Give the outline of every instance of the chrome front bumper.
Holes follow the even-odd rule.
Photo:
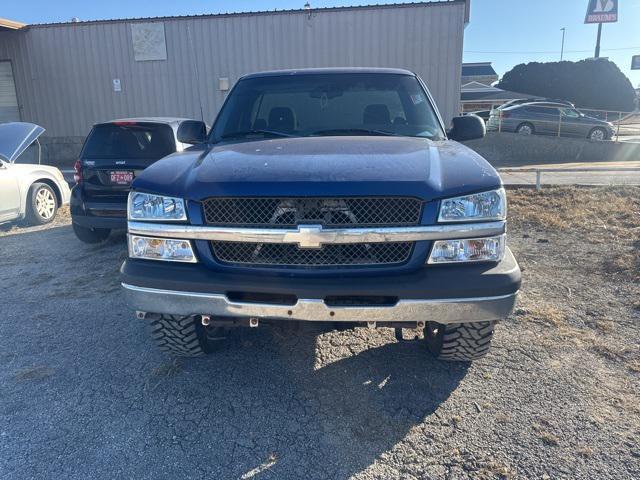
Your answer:
[[[133,308],[139,311],[177,315],[206,315],[223,317],[272,319],[306,321],[349,322],[402,322],[435,321],[442,324],[500,320],[507,317],[513,310],[517,293],[492,297],[416,300],[400,300],[393,306],[329,306],[321,299],[300,299],[293,305],[250,303],[232,301],[222,294],[187,292],[140,287],[122,283],[128,303]]]

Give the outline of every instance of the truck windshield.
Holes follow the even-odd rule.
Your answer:
[[[292,137],[335,135],[388,135],[421,137],[433,139],[443,139],[444,135],[434,109],[423,88],[414,76],[398,74],[345,73],[341,74],[312,74],[256,77],[241,80],[232,91],[220,114],[212,131],[211,141],[215,143],[227,139],[248,139],[270,137]]]

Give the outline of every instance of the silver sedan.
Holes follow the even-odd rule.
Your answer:
[[[39,136],[44,132],[44,128],[34,124],[20,122],[0,123],[0,222],[23,220],[32,225],[37,225],[51,222],[55,217],[59,207],[69,202],[70,190],[60,170],[52,166],[41,165],[38,157],[38,164],[30,164],[16,163],[16,161]]]
[[[487,126],[487,131],[513,132],[525,135],[535,134],[582,138],[587,138],[593,141],[611,140],[615,132],[613,125],[609,122],[588,116],[576,109],[567,105],[548,102],[531,102],[500,109],[492,109]]]

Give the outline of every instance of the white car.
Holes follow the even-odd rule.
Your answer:
[[[40,152],[38,148],[38,164],[15,163],[16,161],[39,136],[46,130],[42,127],[31,123],[15,122],[0,124],[0,222],[23,220],[32,225],[46,224],[54,219],[59,207],[70,202],[70,189],[61,172],[58,168],[52,166],[40,165]]]

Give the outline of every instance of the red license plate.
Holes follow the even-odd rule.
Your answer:
[[[110,174],[110,180],[112,184],[121,185],[129,185],[133,181],[134,175],[132,171],[111,171]]]

